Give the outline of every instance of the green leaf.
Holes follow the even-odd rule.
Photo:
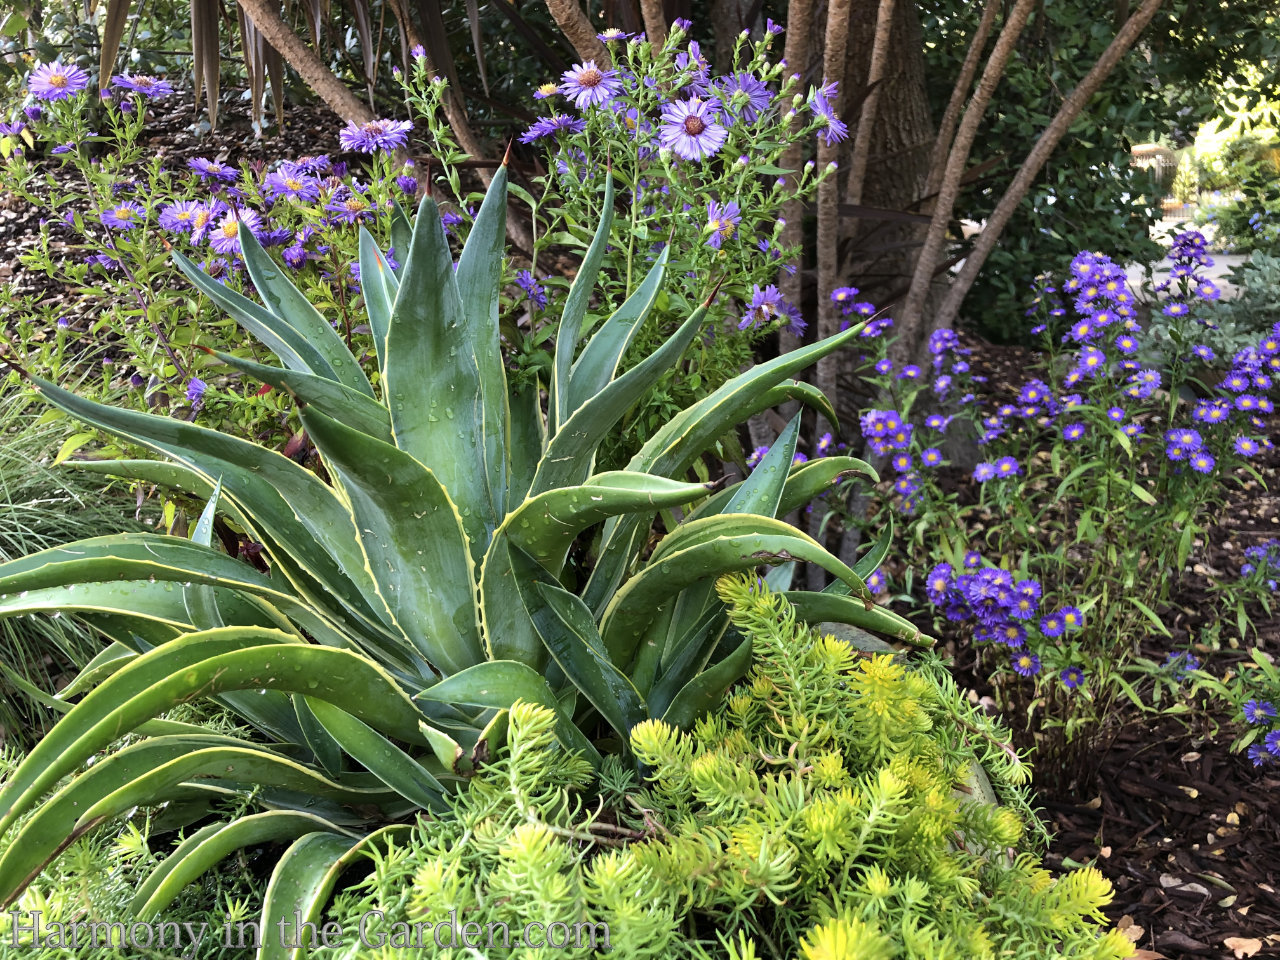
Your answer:
[[[676,696],[662,718],[664,722],[682,730],[689,730],[699,718],[717,705],[726,691],[732,684],[745,675],[751,664],[752,640],[747,636],[730,655],[696,676],[685,685]]]
[[[571,367],[582,325],[591,294],[599,275],[614,216],[614,185],[611,171],[606,171],[601,218],[592,241],[575,276],[564,304],[556,338],[556,347],[552,388],[551,431],[554,435],[567,425],[574,410],[571,382]]]
[[[157,918],[183,891],[234,851],[297,838],[308,833],[325,832],[355,836],[314,814],[276,810],[239,817],[235,821],[209,824],[184,839],[171,854],[150,873],[138,889],[131,903],[131,916],[142,921]]]
[[[737,488],[720,513],[741,514],[756,514],[771,518],[776,517],[781,498],[794,458],[800,423],[800,415],[796,414],[770,447],[768,452],[744,482]]]
[[[360,534],[356,537],[377,595],[387,607],[392,620],[424,658],[442,673],[453,673],[484,659],[474,597],[475,572],[462,517],[433,472],[396,447],[365,435],[308,407],[299,414],[336,481],[340,483]]]
[[[423,198],[383,350],[384,399],[390,409],[395,446],[434,471],[460,512],[476,559],[496,527],[498,498],[489,490],[489,431],[499,428],[480,419],[489,415],[477,348],[485,316],[468,317],[462,301],[452,259],[436,205],[430,198]],[[496,327],[482,333],[497,339]]]
[[[298,333],[313,350],[323,357],[335,380],[368,397],[374,396],[371,385],[339,334],[292,282],[285,271],[271,259],[248,227],[242,221],[239,232],[244,263],[254,286],[270,313]]]
[[[609,660],[591,614],[577,597],[560,588],[543,583],[532,583],[522,592],[536,629],[558,666],[624,741],[632,727],[646,719],[647,715],[639,693],[628,678]]]
[[[495,171],[458,261],[456,279],[463,310],[464,323],[461,332],[465,348],[475,357],[480,385],[480,406],[467,414],[473,430],[479,430],[492,513],[498,520],[507,512],[508,460],[506,430],[509,417],[508,388],[499,332],[499,301],[502,272],[505,254],[508,171],[505,163]]]
[[[298,917],[318,928],[323,926],[323,911],[340,874],[369,848],[385,846],[390,839],[411,833],[412,827],[402,824],[389,826],[353,842],[350,838],[326,832],[317,832],[302,836],[287,849],[275,866],[264,899],[261,925],[264,935],[256,960],[304,960],[309,944],[295,927]],[[276,936],[283,930],[286,936]]]
[[[850,624],[884,636],[889,636],[916,646],[928,647],[936,643],[935,639],[920,632],[914,625],[883,607],[873,604],[869,606],[863,601],[834,593],[801,591],[787,591],[782,594],[794,607],[799,618],[810,623],[834,622]]]
[[[503,527],[511,542],[529,553],[552,572],[557,572],[565,552],[579,532],[594,524],[621,513],[636,511],[651,512],[688,503],[707,495],[713,485],[685,483],[626,471],[610,471],[594,475],[578,486],[549,490],[523,502],[504,522]]]
[[[444,807],[443,799],[447,788],[416,760],[369,726],[339,708],[320,700],[305,698],[315,716],[344,751],[386,785],[422,808],[439,810]]]
[[[224,363],[288,394],[301,403],[312,404],[318,409],[371,436],[389,443],[392,439],[389,413],[382,404],[334,380],[301,371],[293,371],[258,363],[219,351],[213,351],[213,355]]]
[[[1153,610],[1144,603],[1133,596],[1127,597],[1131,603],[1144,614],[1149,621],[1163,634],[1167,637],[1171,637],[1172,635],[1161,619],[1157,616]]]
[[[113,642],[108,646],[100,651],[69,684],[59,690],[57,696],[59,700],[69,701],[85,692],[118,670],[132,660],[136,658],[137,654],[119,642]]]
[[[380,373],[386,363],[380,349],[385,344],[394,302],[399,286],[399,282],[385,257],[368,231],[362,225],[359,229],[359,242],[360,286],[369,322],[370,331],[379,359]],[[387,436],[378,438],[390,441],[389,422]],[[338,416],[334,413],[325,411],[331,416]]]
[[[867,553],[854,564],[854,572],[865,581],[880,565],[887,554],[892,541],[893,531],[893,522],[891,514],[885,514],[885,525],[877,541]]]
[[[662,288],[669,250],[665,247],[640,285],[589,339],[568,376],[568,395],[565,419],[598,394],[614,379],[621,359],[643,325]],[[595,273],[585,278],[594,283]],[[557,353],[557,365],[561,359]]]
[[[312,473],[286,457],[253,444],[179,420],[105,406],[78,397],[34,376],[32,383],[45,399],[80,419],[166,455],[209,478],[220,477],[227,497],[235,502],[243,519],[252,519],[251,529],[270,544],[288,545],[288,555],[273,551],[273,560],[289,561],[321,584],[357,620],[376,630],[382,619],[364,599],[374,590],[356,541],[354,522],[330,489]],[[302,591],[307,585],[295,579],[295,569],[284,570]]]
[[[697,334],[708,309],[701,305],[669,340],[621,377],[613,381],[598,394],[576,411],[552,437],[540,464],[531,489],[535,495],[548,490],[580,483],[590,475],[596,449],[609,431],[681,356]]]
[[[525,663],[508,660],[489,660],[447,678],[417,694],[414,700],[430,700],[486,708],[509,709],[519,701],[541,704],[557,714],[557,737],[566,748],[579,752],[597,766],[602,760],[595,748],[564,713],[557,698],[544,678]]]

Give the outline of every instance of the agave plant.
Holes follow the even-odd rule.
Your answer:
[[[889,530],[854,569],[778,518],[846,476],[875,474],[861,461],[839,457],[793,466],[798,420],[746,481],[724,488],[681,480],[708,447],[747,416],[794,397],[834,414],[820,393],[786,378],[858,334],[857,328],[749,370],[666,424],[623,471],[594,473],[593,454],[608,431],[698,335],[711,303],[704,303],[660,349],[622,375],[619,362],[663,286],[663,257],[623,305],[583,336],[591,287],[613,227],[613,187],[606,181],[601,222],[566,301],[545,412],[538,389],[509,390],[498,335],[506,192],[505,168],[495,176],[455,269],[435,204],[426,198],[413,224],[398,210],[392,233],[405,265],[394,271],[367,232],[360,234],[363,295],[378,356],[372,382],[336,332],[242,228],[245,264],[263,306],[220,285],[178,255],[184,273],[280,359],[281,368],[219,353],[225,363],[291,394],[329,480],[276,452],[190,423],[96,404],[33,377],[33,387],[66,413],[163,454],[168,460],[85,464],[85,468],[170,486],[208,502],[190,538],[141,533],[97,538],[0,564],[0,616],[69,610],[86,619],[112,642],[55,702],[66,714],[0,790],[0,833],[21,822],[0,858],[0,900],[9,905],[71,839],[136,805],[176,801],[170,819],[195,825],[228,795],[251,793],[264,811],[196,828],[141,885],[131,906],[139,920],[155,916],[188,883],[230,852],[250,844],[290,840],[269,884],[263,918],[319,915],[341,870],[367,846],[386,843],[418,809],[437,808],[504,739],[507,710],[521,700],[554,710],[561,743],[598,763],[601,749],[623,750],[630,728],[652,716],[685,729],[749,667],[750,642],[731,632],[712,584],[726,572],[808,560],[832,572],[836,587],[824,593],[788,592],[803,617],[846,623],[908,641],[929,642],[906,621],[874,605],[863,581],[888,550]],[[176,703],[214,697],[258,732],[250,741],[159,718]],[[268,574],[214,547],[218,513],[265,546]],[[595,530],[594,563],[580,585],[564,569],[574,543]],[[146,736],[86,767],[89,760],[130,731]],[[657,513],[669,532],[641,563]]]

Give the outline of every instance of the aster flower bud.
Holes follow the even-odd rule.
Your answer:
[[[737,165],[741,167],[745,167],[748,165],[749,161],[748,157],[745,155],[741,155],[736,162]]]
[[[813,170],[815,165],[814,161],[809,161],[804,164],[804,169],[806,173],[811,173]]]

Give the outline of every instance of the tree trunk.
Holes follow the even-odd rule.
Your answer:
[[[304,42],[280,16],[278,4],[271,0],[238,0],[240,5],[269,44],[276,49],[307,85],[343,120],[356,123],[367,123],[377,119],[369,107],[337,78],[315,51]]]
[[[547,6],[557,24],[573,46],[582,61],[593,60],[602,70],[612,67],[612,60],[604,43],[597,36],[597,31],[581,8],[578,0],[546,0]]]

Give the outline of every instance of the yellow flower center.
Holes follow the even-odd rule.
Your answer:
[[[238,221],[233,219],[223,223],[220,229],[223,236],[228,239],[232,239],[236,237],[238,232]]]
[[[52,86],[60,89],[68,85],[68,79],[64,74],[58,73],[54,73],[49,75],[47,82]]]

